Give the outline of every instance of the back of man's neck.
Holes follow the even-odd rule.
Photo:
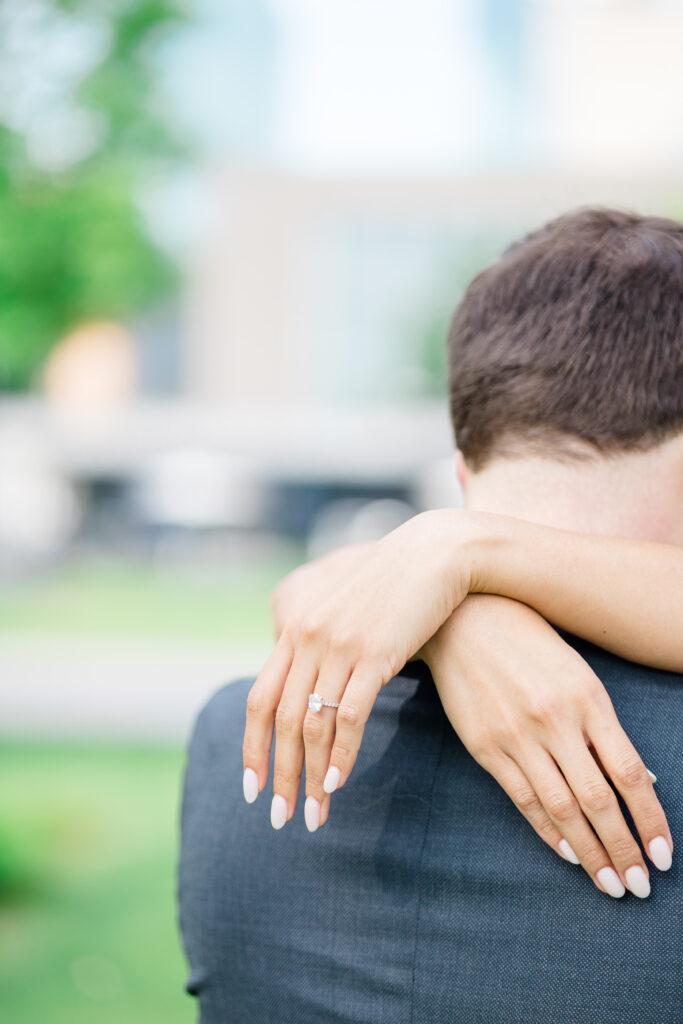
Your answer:
[[[601,535],[619,536],[683,545],[683,436],[675,439],[647,453],[638,453],[566,463],[539,457],[495,460],[482,470],[468,475],[465,486],[467,508],[512,516],[564,529]]]

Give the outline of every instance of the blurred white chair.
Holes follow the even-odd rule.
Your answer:
[[[199,530],[215,527],[236,527],[248,528],[263,523],[266,494],[264,483],[254,464],[250,459],[200,447],[180,447],[157,454],[146,460],[140,468],[134,488],[134,502],[143,521],[153,526],[180,527]]]
[[[0,564],[7,570],[47,561],[60,554],[76,534],[82,518],[81,502],[73,485],[51,467],[47,452],[28,435],[19,430],[5,430],[0,438]]]

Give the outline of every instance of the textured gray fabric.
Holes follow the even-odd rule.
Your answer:
[[[616,901],[597,891],[581,868],[565,863],[539,840],[494,781],[466,752],[446,719],[425,666],[409,667],[421,677],[398,676],[381,692],[367,728],[359,760],[347,786],[333,797],[329,822],[313,836],[304,828],[302,798],[294,819],[276,834],[269,824],[270,789],[249,807],[241,794],[241,744],[248,679],[221,689],[201,713],[190,746],[183,804],[179,890],[181,927],[191,970],[188,989],[199,997],[202,1024],[334,1024],[338,1022],[405,1024],[661,1024],[683,1020],[683,904],[679,855],[666,875],[651,867],[652,896],[643,902],[630,895]],[[627,663],[569,637],[607,686],[622,722],[647,763],[658,775],[657,789],[678,842],[683,838],[683,796],[681,789],[683,678]]]

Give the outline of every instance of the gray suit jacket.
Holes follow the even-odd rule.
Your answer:
[[[447,721],[426,667],[418,664],[383,688],[368,725],[358,762],[347,785],[333,797],[328,824],[312,835],[304,828],[303,793],[294,819],[276,834],[269,824],[270,788],[248,807],[241,794],[241,746],[248,679],[221,689],[201,713],[190,745],[182,813],[182,841],[179,880],[180,922],[190,966],[188,990],[199,997],[202,1024],[386,1024],[662,1024],[683,1020],[683,892],[679,854],[666,875],[651,867],[652,895],[643,902],[628,894],[618,901],[598,892],[581,868],[567,864],[542,843],[495,782],[467,753]],[[657,789],[676,841],[683,841],[681,762],[683,751],[683,677],[627,663],[581,641],[569,638],[607,686],[621,721],[646,763],[658,776]]]

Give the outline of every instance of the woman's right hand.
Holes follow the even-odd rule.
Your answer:
[[[612,785],[624,799],[649,857],[661,871],[670,867],[673,844],[665,815],[654,791],[650,774],[619,722],[607,692],[591,668],[536,611],[517,602],[491,595],[470,595],[420,652],[431,669],[445,712],[469,752],[496,779],[541,838],[566,859],[582,865],[599,889],[616,898],[624,894],[624,886],[641,898],[650,894],[649,875],[641,850],[627,826]]]

